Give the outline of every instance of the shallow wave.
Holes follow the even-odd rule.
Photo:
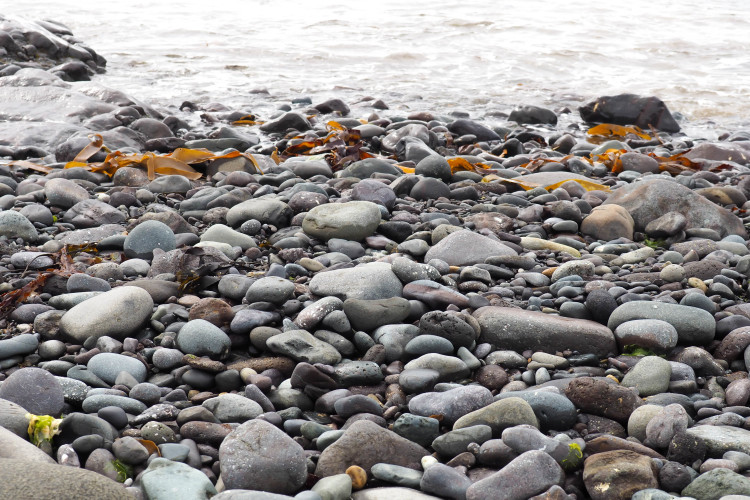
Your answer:
[[[315,98],[330,97],[331,89],[339,88],[340,97],[355,101],[366,95],[390,99],[391,109],[437,109],[448,104],[482,117],[487,103],[510,107],[524,103],[551,107],[576,106],[583,100],[619,92],[657,95],[696,126],[714,121],[728,127],[750,124],[750,51],[745,41],[750,28],[750,2],[735,0],[707,3],[700,0],[630,1],[625,4],[571,0],[531,0],[515,4],[511,12],[500,2],[490,5],[481,0],[467,0],[458,5],[446,0],[389,0],[357,5],[331,0],[303,3],[290,0],[230,0],[206,16],[204,2],[185,0],[115,2],[103,12],[99,0],[60,1],[38,0],[3,7],[7,14],[53,19],[68,24],[76,35],[110,60],[101,82],[156,104],[169,105],[192,99],[238,105],[246,102],[241,88],[267,88],[275,100],[306,93]],[[102,23],[102,17],[128,21]]]

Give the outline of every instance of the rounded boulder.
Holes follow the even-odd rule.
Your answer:
[[[138,287],[118,287],[112,290],[93,297],[73,307],[62,316],[60,323],[60,331],[78,342],[83,343],[87,338],[92,337],[98,338],[105,335],[115,338],[123,338],[136,331],[151,314],[153,306],[153,300],[147,291]]]
[[[373,234],[381,220],[380,210],[376,204],[368,201],[354,201],[345,203],[331,203],[317,206],[309,211],[303,220],[302,227],[306,233],[316,238],[326,241],[332,238],[339,238],[347,240],[359,241]]]

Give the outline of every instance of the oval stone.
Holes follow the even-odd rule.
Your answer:
[[[78,342],[83,343],[87,338],[92,337],[98,338],[105,335],[115,338],[123,338],[136,331],[151,314],[153,306],[153,300],[147,291],[138,287],[118,287],[110,291],[103,293],[82,302],[72,308],[64,314],[60,321],[60,331]]]
[[[381,219],[380,210],[376,204],[368,201],[353,201],[346,203],[331,203],[317,206],[310,210],[303,220],[302,227],[307,234],[326,241],[332,238],[359,241],[373,234]]]

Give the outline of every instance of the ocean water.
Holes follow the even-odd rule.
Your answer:
[[[745,0],[712,1],[678,0],[611,2],[583,0],[526,0],[522,2],[469,0],[454,2],[443,0],[380,0],[372,2],[261,0],[175,1],[36,0],[32,3],[2,0],[2,13],[63,22],[81,39],[108,59],[108,71],[97,80],[144,101],[168,108],[187,100],[203,104],[216,102],[245,109],[307,95],[316,100],[337,96],[352,104],[368,97],[383,99],[393,110],[468,111],[476,119],[493,112],[509,112],[515,105],[534,104],[557,110],[576,107],[596,97],[624,92],[660,96],[672,111],[685,117],[684,129],[723,131],[750,125],[750,3]]]

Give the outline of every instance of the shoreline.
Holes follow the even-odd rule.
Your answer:
[[[718,140],[690,139],[658,97],[601,96],[568,114],[533,106],[519,106],[502,122],[491,124],[462,113],[394,112],[376,98],[358,103],[302,97],[262,116],[218,106],[207,109],[185,102],[169,116],[116,90],[97,86],[95,74],[106,62],[59,28],[77,61],[49,60],[51,70],[0,68],[0,91],[0,250],[0,478],[6,490],[42,498],[168,498],[397,500],[402,498],[513,499],[713,498],[750,493],[749,280],[750,130],[737,130]]]

